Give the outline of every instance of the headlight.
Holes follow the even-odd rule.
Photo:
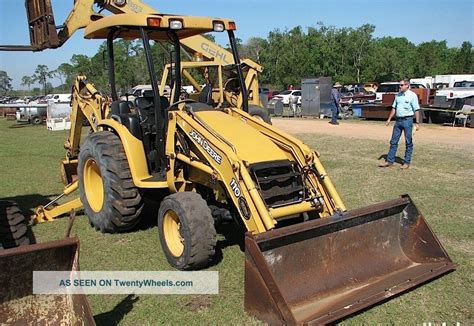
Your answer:
[[[214,22],[213,23],[213,30],[216,32],[221,32],[225,30],[224,24],[222,22],[216,21]]]
[[[169,23],[169,28],[175,30],[181,29],[183,28],[183,24],[182,21],[178,20],[170,20]]]
[[[122,6],[126,4],[126,0],[114,0],[114,4],[118,6]]]

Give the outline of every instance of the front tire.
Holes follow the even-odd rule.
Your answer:
[[[90,223],[98,230],[104,233],[115,233],[129,230],[136,226],[140,220],[140,216],[144,203],[139,190],[134,184],[129,166],[122,143],[118,136],[108,131],[101,131],[90,134],[85,140],[80,150],[78,162],[78,173],[80,198],[84,206],[84,211],[88,215]]]
[[[192,192],[180,192],[167,196],[161,203],[158,215],[158,227],[161,246],[169,263],[174,267],[180,270],[193,270],[203,268],[210,264],[215,254],[216,238],[216,232],[211,211],[206,202],[199,194]]]

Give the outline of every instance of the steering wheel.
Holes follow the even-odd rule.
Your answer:
[[[189,93],[183,88],[181,88],[179,99],[180,97],[180,101],[181,100],[189,99]]]
[[[172,108],[177,106],[178,105],[184,103],[196,103],[197,101],[187,98],[189,99],[183,99],[178,101],[174,103],[169,106],[169,109],[173,109]]]

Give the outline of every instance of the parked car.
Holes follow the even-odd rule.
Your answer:
[[[49,94],[39,100],[38,99],[38,103],[43,104],[47,104],[49,100],[54,100],[54,103],[69,103],[71,100],[71,93],[64,93],[62,94]]]
[[[281,100],[284,105],[289,105],[290,101],[290,97],[297,97],[297,102],[300,103],[301,103],[301,90],[287,90],[280,92],[280,93],[272,98],[275,100]]]
[[[426,86],[422,85],[424,84],[414,83],[410,83],[410,88],[413,89],[420,89],[425,88],[426,90]]]
[[[346,104],[356,102],[366,102],[375,100],[375,94],[373,93],[367,92],[364,87],[360,86],[356,86],[351,88],[345,87],[344,86],[341,90],[341,104]]]
[[[458,81],[456,82],[455,82],[453,87],[445,88],[436,91],[436,96],[446,96],[447,99],[462,98],[466,98],[473,97],[474,95],[474,81]]]
[[[385,82],[380,84],[376,92],[376,101],[382,101],[382,95],[385,94],[397,94],[399,91],[399,82]],[[424,85],[416,83],[410,83],[410,88],[414,89],[421,88],[426,88]]]
[[[465,81],[458,81],[454,83],[453,87],[474,87],[474,81],[469,81],[463,80]]]
[[[151,85],[136,85],[131,89],[121,96],[120,97],[121,100],[126,100],[128,97],[128,101],[134,102],[132,101],[134,101],[136,97],[140,97],[143,96],[144,92],[147,91],[151,91],[152,89]],[[169,97],[171,93],[171,88],[167,85],[165,85],[164,94],[160,94],[163,96]]]
[[[276,95],[280,93],[279,91],[269,90],[271,89],[265,88],[259,88],[259,93],[262,94],[266,95],[269,102],[275,95]]]
[[[363,87],[364,87],[365,91],[371,93],[375,93],[378,87],[378,84],[373,82],[368,82],[370,83],[365,83]]]

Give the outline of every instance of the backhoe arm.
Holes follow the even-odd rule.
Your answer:
[[[79,149],[83,125],[86,118],[93,132],[98,130],[98,125],[105,119],[109,112],[108,99],[100,94],[95,88],[93,84],[87,81],[85,76],[78,76],[75,81],[72,88],[71,105],[71,128],[67,139],[64,144],[66,151],[66,157],[62,160],[61,171],[61,177],[65,186],[64,191],[50,202],[44,206],[39,206],[35,211],[35,222],[49,221],[74,209],[82,208],[82,203],[78,197],[59,205],[55,205],[58,200],[76,191],[78,187],[77,176],[77,169]]]

